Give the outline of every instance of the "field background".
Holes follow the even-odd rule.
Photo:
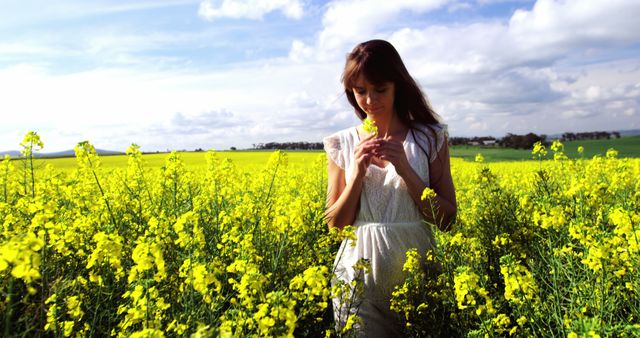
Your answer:
[[[580,158],[581,156],[577,150],[579,146],[584,146],[583,158],[591,158],[596,155],[604,156],[608,149],[613,148],[618,151],[618,157],[640,157],[640,136],[627,136],[616,139],[585,140],[564,142],[564,153],[570,158]],[[510,149],[493,147],[471,146],[454,146],[451,150],[451,156],[462,158],[469,161],[473,161],[477,153],[481,153],[484,157],[486,162],[527,160],[532,159],[531,154],[531,150],[525,149]]]
[[[640,136],[626,136],[619,139],[597,140],[586,140],[565,142],[565,154],[570,158],[578,158],[582,156],[576,151],[579,146],[584,146],[583,158],[588,159],[596,155],[604,156],[607,150],[613,148],[618,151],[618,157],[623,158],[628,157],[632,158],[640,157]],[[478,153],[482,154],[485,162],[518,161],[525,161],[532,160],[531,150],[475,146],[452,146],[451,151],[451,157],[458,158],[467,161],[473,161]],[[261,168],[265,165],[273,151],[266,150],[264,151],[218,151],[221,157],[227,158],[240,168],[248,170]],[[296,166],[305,166],[311,164],[318,154],[325,153],[321,151],[287,151],[289,164]],[[106,169],[124,167],[127,163],[127,155],[112,155],[110,156],[101,156],[102,167]],[[204,158],[204,152],[181,152],[182,159],[188,167],[201,167],[205,165]],[[52,158],[39,161],[42,165],[48,163],[59,169],[71,169],[77,166],[75,158]],[[144,154],[145,165],[149,168],[158,168],[165,164],[167,153]]]

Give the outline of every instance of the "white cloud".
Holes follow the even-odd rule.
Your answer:
[[[343,60],[345,52],[351,49],[355,44],[378,36],[395,23],[400,13],[425,13],[441,7],[449,0],[398,0],[394,1],[382,0],[341,0],[328,2],[326,11],[323,16],[322,21],[323,27],[312,47],[298,43],[292,45],[292,49],[308,51],[312,48],[313,52],[306,52],[304,56],[312,56],[319,60]],[[293,56],[299,57],[300,53],[291,52]]]
[[[20,65],[0,70],[0,90],[4,96],[0,103],[0,111],[7,112],[0,127],[0,149],[13,149],[27,130],[9,134],[19,126],[39,131],[46,143],[46,151],[68,150],[80,140],[88,139],[101,148],[124,150],[132,141],[140,144],[143,150],[156,150],[192,148],[200,142],[199,147],[226,148],[230,145],[249,147],[254,143],[271,141],[277,135],[280,141],[293,140],[317,141],[329,131],[352,124],[353,114],[344,104],[340,104],[339,64],[294,65],[280,60],[240,64],[235,68],[204,72],[181,72],[173,70],[134,70],[122,68],[114,68],[59,74],[38,66]],[[55,131],[64,130],[64,135]]]
[[[294,19],[301,19],[304,13],[303,4],[298,0],[221,0],[223,2],[211,0],[203,0],[200,4],[198,14],[205,19],[212,20],[225,17],[237,19],[241,18],[250,19],[262,19],[264,15],[274,11],[279,11],[287,17]]]
[[[580,109],[572,109],[570,110],[563,111],[562,110],[561,115],[564,119],[574,119],[579,118],[581,119],[595,116],[597,114],[593,111],[589,111]]]
[[[298,40],[294,40],[291,45],[289,56],[290,59],[295,62],[300,63],[305,61],[312,57],[314,51],[312,47],[305,45],[303,41]]]
[[[638,111],[638,107],[636,106],[637,107],[632,107],[628,108],[623,111],[623,114],[630,117],[635,115]]]
[[[313,108],[318,106],[318,101],[310,96],[306,91],[301,91],[299,92],[294,92],[287,96],[284,103],[285,107],[296,108]]]
[[[531,1],[529,0],[477,0],[477,3],[481,5],[490,5],[502,3],[527,3]]]
[[[146,10],[159,9],[190,5],[201,0],[165,0],[143,1],[128,1],[125,3],[115,3],[112,1],[99,1],[56,0],[54,5],[45,6],[41,0],[22,0],[20,1],[0,1],[0,13],[10,13],[3,16],[0,22],[0,27],[25,26],[48,22],[62,22],[66,20],[130,12],[141,12]]]
[[[406,29],[397,31],[390,37],[400,45],[398,49],[406,49],[426,53],[426,59],[457,60],[471,70],[524,65],[548,65],[572,52],[583,52],[590,49],[603,49],[617,45],[629,44],[640,40],[640,3],[619,0],[609,1],[563,1],[541,0],[536,2],[532,10],[517,10],[506,24],[500,21],[482,22],[462,25],[432,26],[425,29]]]
[[[510,19],[509,26],[509,33],[519,46],[522,51],[535,53],[542,48],[560,52],[573,48],[582,48],[594,46],[602,47],[630,43],[636,41],[640,38],[640,5],[637,1],[617,0],[563,1],[556,0],[538,0],[532,10],[517,10]]]

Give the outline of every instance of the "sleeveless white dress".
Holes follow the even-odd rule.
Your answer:
[[[342,242],[334,263],[335,274],[333,284],[340,280],[350,282],[363,276],[354,271],[353,266],[360,258],[369,259],[371,268],[369,273],[364,274],[364,293],[362,298],[355,301],[357,308],[344,306],[354,295],[348,295],[333,299],[334,313],[337,329],[341,328],[351,313],[356,313],[362,320],[362,325],[357,327],[357,336],[362,337],[398,337],[401,329],[395,313],[390,310],[390,298],[395,286],[402,283],[405,277],[402,268],[406,258],[406,251],[411,248],[416,248],[421,255],[434,246],[435,242],[429,227],[423,222],[423,218],[417,206],[409,194],[405,182],[396,172],[394,166],[389,163],[385,168],[370,165],[364,178],[360,199],[360,206],[354,222],[356,240],[354,245],[349,239]],[[448,126],[441,124],[435,124],[427,126],[420,126],[418,131],[409,131],[403,145],[409,163],[422,180],[429,186],[429,165],[436,159],[437,153],[445,141]],[[354,150],[360,139],[355,126],[333,134],[323,139],[324,147],[330,160],[344,170],[346,182],[350,179],[354,162]]]

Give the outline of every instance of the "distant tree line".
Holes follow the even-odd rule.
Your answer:
[[[546,134],[538,135],[534,133],[529,133],[524,135],[520,135],[508,133],[507,135],[499,139],[490,136],[480,137],[450,137],[449,141],[450,145],[462,145],[485,146],[498,146],[507,148],[524,149],[531,149],[534,143],[540,141],[544,143],[546,142]]]
[[[534,133],[529,133],[525,135],[519,135],[508,133],[505,137],[501,138],[498,142],[500,146],[508,148],[523,149],[532,149],[534,144],[538,142],[546,143],[546,135],[542,134],[538,135]]]
[[[534,133],[529,133],[524,135],[520,135],[508,133],[507,135],[499,139],[490,136],[484,137],[452,137],[449,139],[451,145],[482,145],[486,146],[497,145],[502,147],[520,149],[532,149],[534,143],[539,141],[548,145],[547,139],[547,135],[544,134],[538,135]],[[619,132],[611,132],[597,131],[595,132],[585,132],[575,133],[567,132],[562,134],[560,140],[563,142],[570,141],[594,139],[609,139],[613,137],[620,138],[621,136]]]
[[[507,148],[524,149],[532,149],[534,143],[539,141],[548,145],[547,139],[547,135],[543,134],[538,135],[534,133],[530,133],[523,135],[509,133],[501,138],[497,138],[489,136],[475,137],[449,137],[449,145],[499,146]],[[253,144],[253,149],[260,150],[323,150],[323,143],[319,142],[269,142],[263,143]],[[563,133],[560,139],[562,142],[569,141],[593,139],[609,139],[613,137],[620,138],[621,136],[619,132],[611,132],[597,131],[595,132]]]
[[[493,144],[497,142],[496,138],[489,136],[483,137],[449,137],[449,145],[488,145]]]
[[[529,133],[525,135],[520,135],[508,133],[507,135],[499,139],[490,136],[476,137],[449,137],[449,145],[462,145],[485,146],[497,146],[520,149],[528,149],[532,148],[534,143],[538,141],[545,142],[546,140],[546,135],[538,135],[533,133]]]
[[[589,140],[592,139],[610,139],[611,137],[620,138],[621,136],[619,132],[611,132],[598,131],[594,132],[584,132],[574,133],[566,132],[568,133],[563,133],[561,137],[561,141]]]
[[[267,143],[263,143],[253,144],[253,149],[260,150],[277,150],[275,149],[284,150],[323,150],[323,142],[269,142]]]

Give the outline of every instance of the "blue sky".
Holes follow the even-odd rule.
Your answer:
[[[640,129],[640,11],[640,2],[621,0],[558,1],[554,0],[421,0],[373,1],[351,0],[324,1],[292,0],[138,0],[134,1],[24,0],[18,1],[0,0],[0,150],[18,149],[23,135],[30,130],[38,131],[45,143],[44,152],[70,149],[79,141],[90,140],[97,148],[123,150],[135,142],[146,151],[201,148],[208,149],[248,148],[253,144],[274,141],[320,141],[324,135],[359,123],[341,91],[339,79],[346,55],[357,43],[377,37],[392,41],[453,136],[502,136],[508,133],[559,133],[570,131]]]

